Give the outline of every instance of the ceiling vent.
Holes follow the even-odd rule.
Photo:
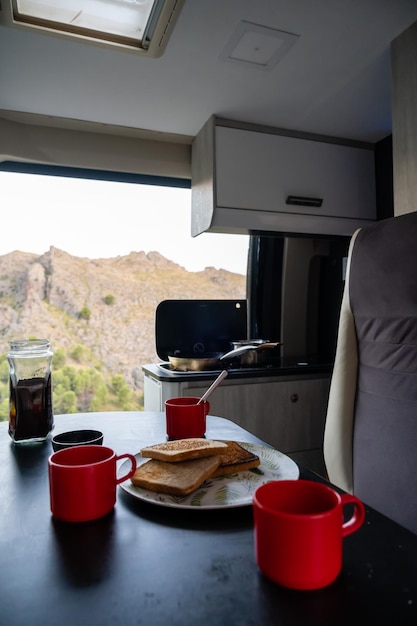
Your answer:
[[[272,70],[276,65],[289,51],[298,40],[299,36],[295,34],[252,23],[245,21],[241,21],[220,56],[222,60],[245,65],[245,66],[268,71]]]
[[[185,0],[0,0],[0,23],[5,26],[12,26],[45,32],[63,37],[81,40],[91,43],[116,47],[152,57],[160,57],[164,50],[176,20]]]

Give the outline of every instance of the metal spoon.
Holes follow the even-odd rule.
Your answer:
[[[222,371],[212,384],[198,401],[197,404],[199,404],[205,401],[208,397],[222,381],[228,375],[228,371],[226,370],[222,370]]]

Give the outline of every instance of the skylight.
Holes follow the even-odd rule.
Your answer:
[[[173,20],[184,0],[12,0],[13,21],[16,25],[20,24],[85,38],[94,41],[102,41],[129,47],[141,51],[146,51],[150,49],[153,35],[157,40],[156,44],[160,49],[172,25]],[[158,56],[157,52],[149,56]]]

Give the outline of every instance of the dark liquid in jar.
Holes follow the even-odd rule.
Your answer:
[[[36,378],[25,380],[20,380],[15,387],[10,380],[10,403],[9,432],[15,441],[46,438],[53,427],[52,393],[51,384],[51,375],[47,379],[41,378]]]

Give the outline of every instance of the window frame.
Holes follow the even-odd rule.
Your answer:
[[[186,188],[191,189],[191,180],[186,178],[180,178],[164,176],[122,172],[110,171],[72,167],[22,162],[8,161],[0,162],[0,171],[62,177],[118,182],[180,188]]]

